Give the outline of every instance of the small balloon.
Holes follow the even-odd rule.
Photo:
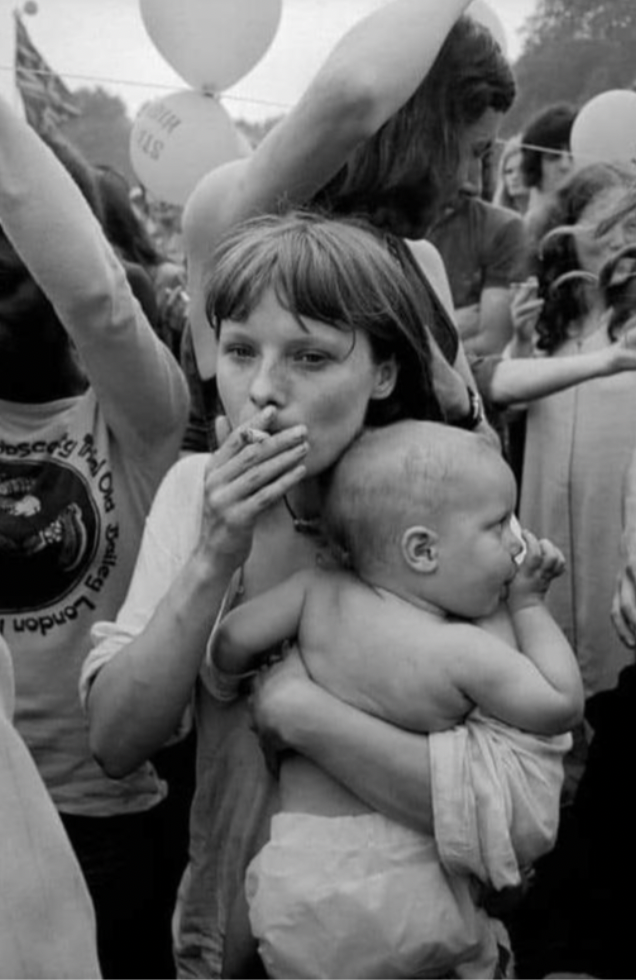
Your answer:
[[[577,114],[572,128],[570,144],[573,157],[577,167],[596,162],[608,162],[636,164],[636,91],[616,89],[604,92],[596,96],[586,103]]]
[[[209,91],[219,92],[231,86],[249,72],[263,56],[270,45],[278,29],[282,10],[282,0],[140,0],[141,15],[147,32],[157,49],[177,73],[192,87]]]
[[[474,20],[488,29],[501,48],[503,54],[507,56],[508,50],[508,41],[505,28],[499,16],[493,8],[484,0],[474,0],[467,9],[466,14]]]
[[[198,182],[205,174],[224,163],[247,155],[248,149],[244,140],[226,111],[217,99],[195,91],[183,91],[154,101],[144,106],[136,118],[131,131],[130,150],[131,164],[140,183],[158,199],[174,205],[183,205]]]

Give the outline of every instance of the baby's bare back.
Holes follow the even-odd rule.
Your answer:
[[[299,643],[303,659],[313,679],[340,699],[368,713],[382,718],[399,727],[420,732],[440,731],[460,723],[473,706],[453,683],[448,654],[446,632],[453,627],[428,611],[414,605],[385,590],[376,590],[346,572],[317,573],[315,584],[309,591],[302,616]]]

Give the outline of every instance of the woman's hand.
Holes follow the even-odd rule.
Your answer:
[[[510,288],[511,292],[510,310],[514,336],[513,340],[514,356],[531,356],[533,349],[533,343],[536,327],[544,304],[543,300],[538,298],[538,282],[536,277],[530,277],[521,283],[513,283]]]
[[[636,317],[632,317],[625,326],[620,338],[607,349],[608,367],[608,373],[611,374],[636,369]]]
[[[268,508],[280,501],[289,490],[304,478],[306,472],[303,461],[308,449],[306,426],[296,426],[270,435],[268,431],[275,419],[276,409],[268,406],[243,425],[230,432],[224,419],[216,428],[222,443],[209,462],[205,477],[203,510],[200,536],[197,553],[218,567],[221,562],[237,568],[245,561],[250,551],[255,523]]]
[[[277,776],[279,763],[279,754],[287,749],[296,748],[294,730],[300,716],[306,716],[312,695],[320,691],[309,677],[297,649],[289,646],[286,656],[269,666],[261,669],[252,682],[252,692],[249,700],[253,727],[259,738],[263,754],[270,772]]]
[[[632,649],[636,648],[636,540],[632,540],[624,535],[621,545],[621,560],[622,566],[617,576],[615,590],[611,610],[611,617],[613,624],[620,639],[626,646]]]

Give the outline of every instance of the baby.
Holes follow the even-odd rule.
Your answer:
[[[228,675],[243,675],[261,664],[265,651],[292,638],[311,677],[341,699],[400,727],[430,733],[460,725],[475,708],[505,723],[539,735],[555,735],[571,729],[582,717],[583,693],[574,653],[542,602],[551,580],[564,569],[559,550],[525,532],[526,553],[520,568],[516,561],[524,546],[511,525],[517,495],[513,475],[499,454],[476,435],[436,423],[406,422],[364,433],[338,463],[327,491],[323,513],[325,533],[343,558],[341,568],[304,571],[229,613],[219,625],[212,646],[220,693],[228,694]],[[251,926],[268,972],[273,976],[445,976],[463,963],[461,976],[484,976],[479,959],[482,910],[440,865],[433,841],[374,812],[306,759],[286,755],[280,769],[282,812],[273,818],[270,839],[248,868],[246,888]],[[345,649],[348,656],[339,664],[337,651]],[[490,616],[488,629],[477,622]]]

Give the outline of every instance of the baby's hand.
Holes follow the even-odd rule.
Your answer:
[[[553,579],[561,575],[565,567],[565,559],[561,551],[547,539],[538,540],[532,533],[524,530],[523,535],[527,550],[523,562],[509,588],[508,603],[512,612],[543,600]]]

